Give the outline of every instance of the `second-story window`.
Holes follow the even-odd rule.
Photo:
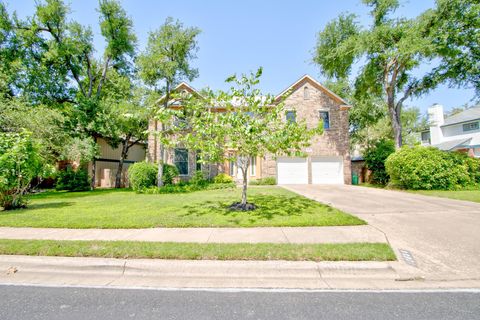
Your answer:
[[[479,128],[479,122],[473,122],[471,123],[463,124],[463,130],[464,132],[468,131],[472,131],[480,129]]]
[[[296,112],[292,110],[290,110],[286,112],[286,118],[287,122],[291,123],[295,123],[296,121]]]
[[[328,129],[330,128],[330,124],[329,113],[328,111],[319,111],[319,114],[320,120],[323,120],[323,127],[324,129]]]

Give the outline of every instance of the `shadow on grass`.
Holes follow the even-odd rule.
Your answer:
[[[71,202],[61,201],[63,202],[51,202],[47,203],[31,204],[27,204],[27,208],[21,208],[13,210],[1,211],[0,212],[0,216],[19,214],[25,213],[29,213],[33,210],[44,209],[53,209],[62,208],[66,207],[71,206],[75,203]]]
[[[241,216],[248,217],[249,222],[253,223],[260,220],[271,220],[277,217],[300,216],[306,213],[313,213],[315,209],[319,210],[323,210],[328,213],[335,211],[332,208],[302,197],[295,197],[280,195],[256,195],[248,198],[248,202],[253,203],[257,206],[256,210],[246,212],[238,211],[233,211],[228,208],[234,201],[208,201],[192,205],[186,205],[182,207],[188,212],[182,216],[196,216],[198,217],[206,215],[221,215],[230,217],[235,219]]]
[[[121,192],[129,192],[133,190],[125,188],[117,189],[112,188],[110,189],[97,189],[89,191],[79,191],[75,192],[63,191],[47,191],[39,193],[27,195],[29,199],[55,199],[76,198],[87,197],[91,196],[102,195]]]

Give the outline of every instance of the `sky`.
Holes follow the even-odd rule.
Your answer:
[[[192,65],[199,69],[199,77],[190,84],[198,89],[208,86],[214,89],[227,89],[224,80],[232,74],[248,73],[262,66],[264,71],[260,86],[264,93],[278,94],[306,73],[321,81],[325,80],[317,66],[312,63],[312,53],[314,49],[318,32],[324,28],[327,23],[343,12],[350,12],[358,14],[360,23],[365,25],[369,24],[368,9],[358,0],[240,0],[234,1],[222,0],[184,0],[180,1],[148,0],[120,0],[123,6],[133,21],[138,41],[138,51],[144,50],[148,37],[148,33],[159,28],[169,16],[180,20],[186,26],[194,26],[200,28],[202,32],[198,38],[199,50]],[[418,107],[423,112],[434,103],[443,104],[446,110],[466,104],[471,104],[475,92],[471,89],[453,89],[443,85],[424,96],[408,100],[406,105]],[[92,27],[97,54],[101,55],[104,44],[98,25],[98,0],[67,0],[71,7],[71,19]],[[434,0],[412,0],[403,2],[396,14],[407,17],[415,17],[425,10],[434,6]],[[6,2],[9,12],[16,10],[19,17],[32,16],[36,0],[0,0]]]

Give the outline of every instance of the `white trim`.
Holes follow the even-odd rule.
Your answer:
[[[250,176],[256,176],[256,157],[252,156],[250,160],[251,164],[250,165]]]

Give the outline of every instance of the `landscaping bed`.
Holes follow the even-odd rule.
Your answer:
[[[46,240],[14,240],[0,239],[0,254],[12,255],[56,256],[79,257],[130,258],[170,259],[193,260],[279,260],[302,261],[391,261],[396,260],[395,254],[388,244],[380,243],[354,243],[332,244],[283,244],[261,243],[254,244],[244,243],[229,244],[217,243],[202,244],[196,243],[150,242],[122,241],[68,241]]]
[[[188,193],[158,194],[139,194],[129,190],[100,190],[84,192],[47,192],[31,196],[27,209],[0,212],[0,226],[23,227],[82,228],[138,228],[161,227],[241,227],[326,226],[362,225],[366,224],[363,220],[331,207],[303,197],[279,187],[272,186],[250,187],[248,202],[256,203],[257,210],[246,212],[228,210],[229,206],[240,199],[240,188],[216,190],[207,190]]]

